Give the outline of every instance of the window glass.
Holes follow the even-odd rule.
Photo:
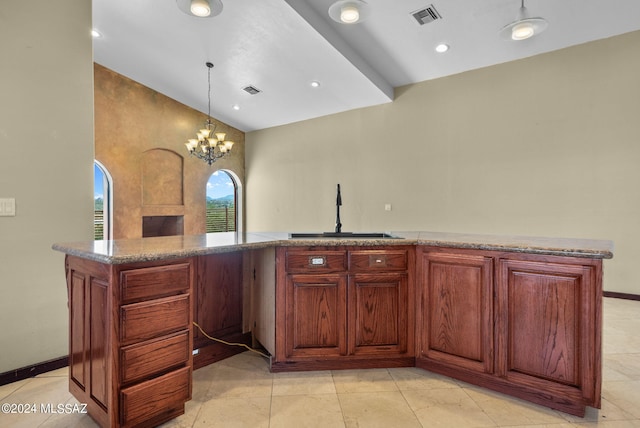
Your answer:
[[[94,164],[94,240],[110,239],[111,235],[111,183],[111,179],[109,174],[104,167],[99,162],[95,161]]]
[[[207,183],[206,194],[206,217],[207,225],[206,229],[207,233],[220,232],[236,231],[237,215],[236,217],[237,197],[237,187],[235,182],[231,176],[226,171],[218,170],[211,175]]]

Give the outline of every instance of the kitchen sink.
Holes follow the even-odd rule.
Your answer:
[[[303,238],[319,239],[320,238],[352,238],[373,239],[377,238],[398,239],[402,239],[402,238],[387,233],[381,232],[324,232],[320,233],[290,233],[290,239]]]

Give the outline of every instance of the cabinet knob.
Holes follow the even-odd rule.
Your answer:
[[[369,266],[383,267],[386,266],[386,257],[383,255],[371,255],[369,258]]]

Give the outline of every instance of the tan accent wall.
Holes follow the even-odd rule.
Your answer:
[[[197,130],[202,127],[207,118],[206,114],[197,111],[100,65],[96,64],[94,68],[95,78],[95,143],[96,159],[106,167],[113,179],[113,233],[115,239],[142,237],[142,216],[184,216],[184,234],[198,234],[206,232],[206,184],[211,174],[219,169],[233,171],[244,186],[244,133],[221,122],[216,122],[218,131],[226,132],[229,139],[236,141],[232,153],[210,166],[203,161],[189,155],[184,144],[188,138],[193,138]]]
[[[333,231],[335,210],[335,183],[342,183],[342,231],[423,230],[497,234],[610,239],[615,242],[615,258],[605,262],[605,290],[640,294],[640,271],[637,267],[640,254],[640,104],[640,31],[508,63],[398,88],[394,102],[246,134],[247,230]],[[385,211],[384,204],[392,204],[392,211]]]

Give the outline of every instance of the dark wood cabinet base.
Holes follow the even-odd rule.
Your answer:
[[[270,371],[275,372],[306,371],[327,370],[363,369],[384,368],[411,367],[415,366],[415,357],[400,357],[398,358],[388,358],[382,359],[378,358],[360,359],[315,359],[280,362],[271,362]]]
[[[580,390],[559,384],[555,384],[542,393],[539,388],[529,388],[523,385],[514,383],[496,376],[462,368],[455,368],[435,361],[417,358],[415,366],[428,371],[450,377],[514,397],[580,417],[585,417],[585,404]]]
[[[245,347],[228,345],[212,341],[209,344],[201,345],[198,349],[198,353],[193,356],[193,365],[194,369],[198,369],[238,354],[247,351]],[[227,336],[220,338],[231,343],[240,343],[251,347],[252,338],[250,333],[244,334],[238,334]]]
[[[210,340],[209,335],[232,343],[261,344],[270,355],[271,372],[417,367],[583,418],[586,406],[601,407],[602,257],[537,254],[526,248],[518,252],[429,245],[302,245],[267,247],[194,256],[188,258],[109,264],[67,254],[66,265],[69,306],[69,390],[80,402],[87,403],[89,413],[101,427],[155,426],[184,413],[184,403],[191,399],[192,371],[247,350]]]

